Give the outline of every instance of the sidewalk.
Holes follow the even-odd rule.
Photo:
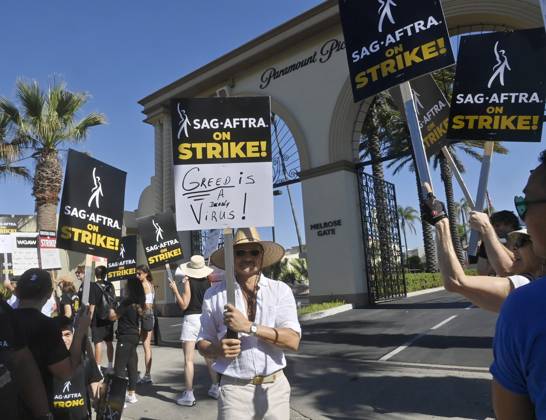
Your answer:
[[[153,361],[152,376],[154,383],[150,385],[137,385],[137,393],[139,401],[135,404],[129,404],[124,411],[123,419],[145,420],[158,419],[186,419],[215,420],[217,416],[217,402],[207,395],[210,379],[203,358],[197,354],[195,368],[194,391],[197,402],[195,407],[184,407],[176,405],[175,399],[183,391],[183,353],[181,348],[159,347],[153,346]],[[138,350],[139,360],[139,369],[144,369],[143,349],[140,345]],[[308,419],[293,411],[290,420],[301,420]]]
[[[286,372],[292,386],[291,420],[352,419],[485,419],[492,416],[489,402],[490,374],[483,369],[462,369],[454,367],[429,366],[391,362],[379,362],[299,355],[291,355]],[[123,419],[187,419],[214,420],[217,413],[216,402],[207,396],[209,379],[203,359],[197,355],[195,370],[195,394],[198,404],[193,407],[180,407],[173,402],[183,387],[183,350],[170,347],[153,347],[154,363],[152,373],[154,384],[137,386],[138,403],[129,405],[124,411]],[[139,346],[139,367],[143,369],[143,352]]]

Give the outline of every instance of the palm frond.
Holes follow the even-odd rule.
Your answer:
[[[41,119],[46,99],[37,81],[27,82],[23,80],[17,80],[17,96],[23,107],[24,113],[27,118],[38,120]]]
[[[105,115],[100,113],[91,113],[85,117],[76,124],[71,131],[74,139],[78,140],[82,140],[86,138],[88,129],[95,126],[106,124],[107,121]]]

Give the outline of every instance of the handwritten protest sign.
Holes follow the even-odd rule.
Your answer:
[[[451,107],[450,123],[447,136],[451,139],[532,142],[537,142],[541,140],[546,91],[546,34],[543,28],[510,32],[498,32],[472,36],[466,36],[461,39]]]
[[[353,91],[354,100],[358,101],[414,78],[453,64],[454,60],[444,16],[440,0],[395,0],[339,0],[339,6]]]
[[[37,237],[39,233],[33,232],[27,233],[19,232],[11,234],[14,238],[14,246],[12,254],[13,273],[15,276],[19,276],[29,269],[39,267]]]
[[[56,232],[52,231],[40,231],[38,237],[38,246],[40,254],[40,268],[48,270],[54,270],[61,269],[61,262],[60,253],[58,248],[56,248]]]
[[[174,179],[177,229],[181,231],[190,230],[214,229],[273,225],[273,206],[270,117],[269,97],[231,97],[227,98],[204,98],[182,99],[173,102],[172,106]]]
[[[107,276],[109,281],[126,280],[135,276],[136,272],[136,236],[127,236],[122,238],[120,250],[116,257],[108,259],[108,272]]]
[[[183,253],[176,229],[173,214],[169,212],[158,214],[137,219],[138,232],[141,238],[149,267],[152,268],[163,266],[167,263],[177,261],[183,258]]]
[[[119,253],[122,233],[124,202],[126,173],[80,152],[69,150],[68,159],[61,202],[57,236],[57,247],[108,258]]]

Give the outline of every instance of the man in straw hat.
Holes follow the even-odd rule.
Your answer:
[[[218,282],[206,292],[202,308],[201,329],[198,339],[198,349],[204,356],[216,359],[212,367],[222,375],[218,414],[218,419],[288,419],[290,415],[289,401],[290,395],[290,386],[283,372],[286,362],[283,349],[297,351],[301,336],[301,329],[298,321],[295,300],[290,288],[282,282],[269,279],[262,274],[263,269],[281,260],[284,255],[284,248],[275,242],[261,240],[255,228],[244,228],[237,231],[234,240],[235,306],[227,304],[226,281]],[[216,267],[225,268],[223,247],[210,256],[212,262]],[[227,328],[238,333],[238,339],[226,338]]]

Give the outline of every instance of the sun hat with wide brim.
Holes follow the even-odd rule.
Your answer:
[[[236,231],[233,243],[235,248],[238,245],[250,243],[256,243],[262,246],[264,252],[263,257],[262,268],[269,267],[282,259],[285,253],[285,251],[283,247],[275,242],[269,241],[262,241],[260,238],[256,228],[241,228]],[[224,248],[222,247],[213,253],[210,258],[213,265],[221,269],[225,269],[224,254]]]
[[[179,266],[176,271],[180,271],[184,275],[193,278],[204,278],[211,274],[214,270],[206,265],[204,257],[200,255],[193,255],[190,259],[190,261]]]

